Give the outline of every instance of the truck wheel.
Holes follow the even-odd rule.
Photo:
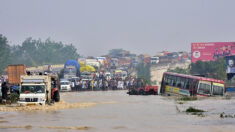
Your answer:
[[[58,91],[57,90],[54,94],[54,98],[55,102],[59,102],[60,100],[60,95]]]
[[[154,95],[158,95],[158,92],[154,92]]]
[[[144,90],[140,90],[139,93],[139,95],[145,95],[145,94]]]

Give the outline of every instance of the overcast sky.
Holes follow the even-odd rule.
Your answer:
[[[176,51],[190,51],[191,42],[206,42],[210,41],[214,42],[235,41],[235,0],[0,0],[0,33],[7,37],[11,44],[20,44],[28,37],[32,37],[36,39],[40,38],[45,39],[49,37],[53,40],[74,44],[77,48],[79,53],[83,55],[89,55],[98,56],[108,53],[108,50],[115,48],[122,48],[135,53],[149,53],[153,55],[158,52],[163,50]]]

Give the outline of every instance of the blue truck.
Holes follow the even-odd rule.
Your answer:
[[[79,77],[80,75],[80,66],[78,62],[79,61],[73,60],[68,60],[64,65],[64,77],[65,79],[69,79],[69,80],[75,77]]]

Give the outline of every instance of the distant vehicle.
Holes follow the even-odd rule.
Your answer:
[[[60,91],[71,91],[72,90],[71,85],[69,80],[61,80],[60,83]]]
[[[151,64],[155,64],[159,63],[159,57],[151,57]]]
[[[79,63],[75,60],[68,60],[64,65],[64,78],[67,79],[71,79],[73,77],[79,77],[80,73],[80,67]]]
[[[161,87],[160,92],[160,93],[165,94],[174,94],[178,95],[195,96],[223,96],[225,92],[225,85],[224,81],[210,78],[201,77],[188,75],[182,74],[173,73],[169,72],[166,72],[163,74]]]
[[[100,61],[99,61],[96,59],[86,59],[85,62],[86,65],[88,65],[98,68],[95,70],[98,70],[99,69],[101,65]]]
[[[89,72],[83,72],[81,73],[81,77],[84,81],[84,79],[88,80],[92,80],[92,78],[93,78],[91,73]]]

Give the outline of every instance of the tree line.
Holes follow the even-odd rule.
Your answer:
[[[195,63],[191,63],[187,69],[177,68],[172,70],[168,70],[169,72],[173,72],[185,74],[195,75],[199,75],[204,76],[209,78],[213,78],[226,81],[227,79],[226,69],[225,60],[223,58],[215,61],[208,61],[202,62],[204,61],[198,61]]]
[[[62,42],[58,42],[54,41],[49,38],[44,41],[40,39],[27,38],[21,45],[12,45],[14,46],[9,45],[7,38],[1,34],[0,35],[0,73],[2,73],[4,69],[5,68],[10,64],[26,64],[26,66],[37,66],[47,64],[63,64],[66,60],[71,59],[76,59],[80,56],[79,55],[76,48],[73,44],[63,44]]]

